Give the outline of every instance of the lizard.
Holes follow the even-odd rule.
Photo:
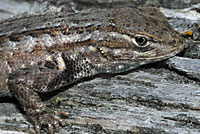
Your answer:
[[[132,70],[142,65],[166,59],[175,55],[184,49],[185,43],[185,39],[176,31],[171,27],[166,18],[158,9],[154,8],[139,8],[100,9],[87,12],[67,14],[59,13],[52,13],[40,15],[32,15],[7,19],[0,22],[0,91],[11,91],[19,102],[21,106],[33,123],[36,133],[40,133],[43,128],[48,133],[53,133],[66,124],[64,120],[60,118],[60,115],[68,115],[68,113],[51,109],[46,106],[42,101],[38,93],[46,93],[57,90],[63,87],[73,83],[83,78],[94,76],[98,74],[105,74],[109,73],[114,74]]]

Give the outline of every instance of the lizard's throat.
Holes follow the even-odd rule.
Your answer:
[[[97,72],[100,73],[109,73],[113,74],[115,73],[119,73],[131,70],[132,69],[136,68],[141,65],[138,63],[132,63],[134,64],[126,63],[108,63],[103,65],[102,64],[98,64],[97,67]]]

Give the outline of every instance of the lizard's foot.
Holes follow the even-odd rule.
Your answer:
[[[67,125],[67,122],[60,118],[63,117],[69,117],[69,113],[65,112],[57,111],[55,111],[51,109],[46,107],[45,109],[38,111],[31,110],[27,111],[27,112],[31,118],[34,124],[35,128],[35,133],[40,134],[42,129],[46,131],[48,134],[52,134],[59,130],[61,125],[62,127]]]
[[[55,111],[49,108],[43,103],[38,94],[38,92],[48,92],[56,89],[54,89],[59,82],[58,81],[54,82],[53,82],[55,78],[59,79],[60,74],[59,71],[53,70],[46,68],[25,68],[27,69],[22,69],[14,72],[10,74],[9,81],[9,87],[20,103],[25,112],[27,113],[33,122],[35,126],[35,131],[36,133],[40,133],[41,129],[45,130],[48,134],[52,134],[56,131],[59,130],[60,126],[65,126],[67,123],[59,117],[63,116],[67,116],[70,114],[63,112]]]

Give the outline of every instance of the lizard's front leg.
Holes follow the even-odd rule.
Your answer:
[[[54,90],[58,88],[59,88],[61,82],[59,71],[46,68],[41,68],[37,67],[39,68],[28,68],[19,70],[12,73],[9,78],[9,87],[17,98],[21,105],[24,110],[34,123],[35,127],[37,133],[40,133],[40,129],[44,129],[49,133],[54,133],[54,130],[57,130],[61,124],[61,126],[66,125],[64,121],[58,116],[62,113],[63,115],[68,116],[68,113],[55,111],[47,107],[41,100],[37,92],[47,92],[50,90]]]

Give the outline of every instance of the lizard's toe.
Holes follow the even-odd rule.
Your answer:
[[[46,110],[42,112],[41,111],[39,115],[38,113],[38,118],[35,118],[35,116],[32,118],[35,126],[35,132],[38,134],[40,134],[42,129],[48,133],[48,134],[52,134],[59,131],[60,127],[63,127],[67,125],[67,122],[64,120],[60,118],[64,116],[67,117],[68,117],[69,114],[66,112],[54,111],[49,109],[47,110]]]

